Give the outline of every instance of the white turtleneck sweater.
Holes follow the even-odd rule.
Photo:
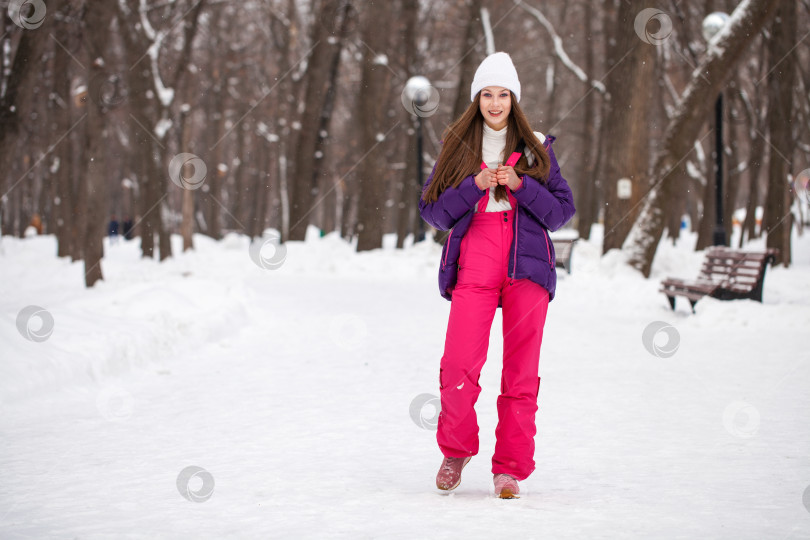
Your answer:
[[[506,141],[507,130],[506,126],[497,131],[490,127],[484,122],[482,149],[483,160],[486,164],[488,168],[496,169],[505,160],[503,155]],[[508,198],[500,201],[495,201],[495,187],[489,187],[489,200],[486,208],[486,212],[491,212],[506,211],[512,208]]]
[[[499,130],[495,130],[484,123],[483,130],[482,152],[483,160],[486,164],[488,168],[496,168],[505,161],[504,153],[507,133],[507,126]],[[486,207],[486,212],[493,212],[506,211],[512,209],[511,203],[510,205],[508,198],[500,201],[495,201],[495,187],[490,187],[489,192],[489,200]],[[533,156],[527,148],[524,152],[526,153],[530,167],[533,162]],[[542,144],[545,140],[545,136],[539,132],[534,132]]]

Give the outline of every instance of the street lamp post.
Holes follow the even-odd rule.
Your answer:
[[[416,164],[416,183],[417,189],[421,188],[423,180],[422,178],[423,170],[423,145],[422,122],[422,118],[420,115],[416,115],[416,149],[417,155]],[[417,231],[415,241],[416,243],[425,239],[425,229],[423,220],[417,218]]]
[[[723,173],[723,106],[723,95],[721,90],[716,99],[715,106],[715,200],[716,223],[713,234],[713,245],[720,246],[726,245],[726,233],[723,220],[722,185]],[[702,24],[702,31],[704,39],[708,42],[724,27],[729,18],[728,14],[721,12],[714,12],[705,17]]]
[[[423,181],[422,177],[423,171],[423,151],[422,120],[423,116],[428,116],[434,112],[433,108],[424,109],[425,106],[430,104],[432,95],[431,93],[432,87],[428,79],[423,76],[413,76],[406,83],[403,95],[403,101],[407,110],[415,116],[416,146],[417,159],[416,160],[416,177],[417,189],[421,189]],[[417,219],[418,227],[416,235],[415,242],[422,241],[425,237],[424,224],[421,219]]]

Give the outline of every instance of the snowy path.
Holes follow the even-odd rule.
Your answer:
[[[409,415],[410,403],[421,393],[437,393],[437,371],[449,305],[435,291],[435,250],[423,248],[358,256],[307,245],[292,246],[282,270],[262,272],[234,251],[212,244],[161,266],[133,259],[128,245],[110,252],[108,287],[87,294],[73,283],[79,265],[69,265],[55,283],[13,287],[6,279],[32,255],[7,244],[2,268],[3,375],[0,414],[0,538],[536,538],[810,538],[810,512],[801,499],[810,485],[810,366],[805,336],[810,319],[810,259],[789,270],[773,269],[766,283],[766,303],[702,301],[698,315],[669,311],[655,279],[646,281],[610,260],[599,263],[586,244],[577,249],[574,274],[561,280],[557,299],[551,305],[541,363],[541,386],[535,475],[522,484],[523,499],[505,502],[492,498],[489,462],[494,445],[495,401],[499,381],[500,319],[496,316],[479,405],[482,451],[466,468],[462,484],[451,496],[437,494],[432,486],[440,458],[432,430],[419,428]],[[70,370],[58,369],[56,380],[29,379],[13,362],[60,358],[71,335],[76,344],[99,342],[132,363],[108,373],[98,368],[88,381]],[[118,298],[117,311],[149,292],[147,304],[165,302],[173,309],[151,327],[148,308],[122,315],[149,352],[165,340],[168,354],[131,360],[132,351],[111,341],[134,339],[112,327],[103,306]],[[50,297],[57,328],[48,342],[21,344],[13,321],[20,307]],[[670,358],[658,358],[645,349],[640,336],[649,322],[670,322],[679,333],[678,350]],[[201,466],[216,482],[211,498],[191,503],[178,493],[177,477],[186,466]],[[699,258],[674,252],[662,256],[662,273],[689,274]],[[46,276],[62,263],[42,267],[24,270]],[[190,482],[194,491],[204,486],[199,477]]]

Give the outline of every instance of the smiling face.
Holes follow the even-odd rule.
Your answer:
[[[507,119],[511,109],[511,93],[507,88],[499,87],[491,87],[489,86],[482,89],[480,93],[480,110],[487,125],[491,128],[499,131],[507,125]]]

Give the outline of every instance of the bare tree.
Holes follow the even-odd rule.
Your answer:
[[[54,38],[53,71],[60,74],[53,77],[49,113],[51,117],[53,130],[59,134],[69,133],[73,122],[72,114],[75,108],[71,94],[71,69],[76,63],[70,56],[78,52],[72,45],[80,43],[80,10],[67,1],[59,10],[54,12]],[[71,147],[71,140],[67,140],[54,149],[54,162],[53,195],[55,210],[55,231],[57,238],[57,253],[60,258],[73,255],[75,259],[79,258],[81,252],[73,229],[77,220],[78,213],[75,204],[77,193],[73,171],[76,156]]]
[[[591,227],[597,220],[597,210],[598,192],[596,184],[597,160],[597,115],[597,94],[589,91],[585,99],[585,112],[583,118],[583,124],[584,138],[582,146],[583,150],[583,164],[581,176],[577,183],[577,220],[579,236],[586,240],[590,238]],[[596,58],[594,32],[594,24],[595,16],[591,2],[584,2],[584,18],[583,47],[585,51],[585,72],[591,74],[595,71]]]
[[[652,111],[651,89],[654,79],[655,45],[644,41],[632,30],[633,22],[646,5],[645,0],[634,0],[619,3],[614,44],[607,51],[615,66],[607,75],[607,86],[612,101],[605,121],[610,128],[610,136],[606,142],[604,161],[605,176],[604,195],[605,203],[603,252],[621,247],[631,227],[646,184],[649,159],[649,117]],[[619,193],[619,181],[629,183],[630,193]]]
[[[456,97],[452,112],[452,119],[460,117],[470,104],[467,90],[471,85],[476,66],[483,60],[480,44],[483,40],[481,36],[481,14],[482,0],[466,0],[468,15],[465,26],[465,37],[462,49],[460,62],[457,68],[459,75]]]
[[[644,202],[643,207],[624,245],[630,251],[630,264],[642,272],[645,276],[649,276],[654,256],[664,228],[666,214],[665,205],[671,190],[680,189],[672,180],[680,171],[683,162],[691,150],[695,134],[729,75],[749,45],[776,9],[779,0],[748,0],[735,10],[728,25],[714,38],[707,53],[701,60],[694,72],[687,88],[683,93],[676,112],[668,125],[662,146],[657,155],[651,179],[652,187]]]
[[[152,257],[154,253],[154,234],[158,232],[161,261],[171,255],[168,225],[168,206],[165,201],[169,179],[165,173],[164,158],[166,135],[171,124],[171,112],[176,90],[188,70],[191,46],[205,0],[198,0],[190,6],[171,4],[155,7],[160,12],[162,24],[155,26],[150,15],[150,8],[144,0],[122,0],[115,3],[127,53],[130,103],[134,125],[133,132],[136,142],[134,155],[140,188],[142,192],[141,214],[142,226],[141,245],[143,256]],[[184,31],[180,53],[167,71],[170,75],[165,77],[161,68],[161,51],[165,41],[169,39],[174,28],[178,27]]]
[[[40,13],[26,13],[21,10],[27,7],[23,4],[18,6],[20,11],[12,13],[14,21],[6,15],[7,11],[4,3],[2,20],[5,29],[0,40],[3,58],[3,67],[0,71],[0,171],[6,172],[0,196],[0,216],[3,220],[2,227],[4,234],[14,233],[22,235],[27,222],[22,215],[23,196],[21,190],[28,187],[26,177],[44,160],[45,154],[32,160],[28,151],[33,151],[37,148],[27,149],[26,157],[22,162],[18,161],[18,140],[26,138],[23,120],[32,107],[39,85],[50,44],[48,34],[52,32],[55,21],[55,17],[46,17],[40,21],[31,21],[32,17],[42,17]],[[15,196],[16,202],[11,204],[8,195]],[[57,135],[57,141],[47,141],[51,143],[61,142]]]
[[[767,234],[767,246],[780,250],[775,262],[789,266],[791,259],[790,235],[792,224],[788,184],[788,175],[791,171],[793,151],[795,144],[791,127],[793,120],[793,90],[796,78],[795,59],[794,53],[797,30],[797,16],[795,2],[778,2],[779,6],[770,28],[770,38],[767,45],[769,69],[767,76],[768,93],[769,131],[771,151],[768,170],[768,188],[765,212],[763,218],[763,227]]]
[[[406,136],[402,147],[405,166],[403,170],[403,176],[398,185],[399,189],[397,221],[397,248],[402,248],[407,234],[412,231],[412,224],[422,184],[413,178],[421,179],[422,171],[417,171],[417,162],[422,160],[414,159],[415,153],[419,151],[416,139],[418,135],[416,131],[419,127],[419,119],[404,108],[399,112],[404,122]],[[402,46],[404,50],[405,79],[409,79],[417,73],[416,69],[418,50],[416,40],[419,15],[417,2],[404,1],[403,6],[403,15],[401,23],[403,27],[402,36]]]
[[[433,115],[423,118],[423,178],[440,148],[441,131],[469,104],[469,83],[486,45],[510,52],[518,65],[528,116],[537,129],[560,135],[558,157],[577,199],[580,236],[586,237],[607,202],[606,249],[639,209],[643,210],[650,233],[643,242],[625,241],[635,257],[666,229],[673,240],[679,236],[680,217],[688,212],[694,225],[713,226],[712,183],[709,178],[712,125],[704,121],[718,89],[724,89],[729,119],[726,156],[729,164],[724,221],[740,208],[747,207],[744,239],[755,236],[760,206],[788,188],[776,179],[796,170],[771,171],[781,151],[788,161],[800,164],[810,153],[810,136],[801,128],[810,116],[810,48],[797,46],[776,72],[791,62],[795,75],[792,94],[776,95],[765,81],[772,55],[755,23],[746,39],[729,38],[707,61],[699,34],[702,15],[713,9],[734,7],[735,0],[673,0],[660,5],[674,21],[672,38],[656,48],[635,37],[632,26],[642,4],[615,0],[579,3],[491,0],[396,1],[377,5],[346,0],[267,0],[263,2],[115,0],[108,3],[115,17],[106,44],[102,82],[106,143],[104,186],[89,187],[86,167],[89,103],[99,86],[86,80],[93,60],[82,39],[81,9],[96,9],[95,3],[47,0],[47,15],[41,28],[22,28],[22,19],[4,16],[0,38],[0,140],[2,233],[22,235],[35,213],[41,215],[44,234],[57,233],[59,255],[83,258],[89,219],[102,223],[112,214],[132,214],[144,253],[170,255],[169,234],[181,232],[188,250],[195,230],[219,239],[226,230],[258,236],[268,227],[279,228],[283,238],[301,237],[308,223],[357,241],[360,250],[379,246],[382,234],[396,232],[399,247],[420,221],[414,207],[419,195],[412,118],[400,105],[400,92],[409,75],[425,75],[441,97]],[[208,175],[199,190],[181,190],[167,179],[168,164],[177,153],[195,153],[207,166]],[[651,181],[632,186],[641,200],[602,201],[601,191],[615,192],[618,176],[645,178],[644,148],[660,149],[650,168]],[[810,17],[806,0],[794,11],[798,29],[807,26]],[[642,64],[654,72],[636,79],[622,71]],[[764,213],[786,217],[789,200]],[[788,229],[768,221],[770,241]],[[639,97],[646,84],[657,85],[654,99]],[[744,0],[739,10],[758,9],[764,0]],[[774,108],[793,101],[789,115]],[[344,17],[361,6],[364,18]],[[781,136],[795,143],[782,149]],[[609,101],[603,81],[613,87]],[[654,58],[635,58],[642,51]],[[108,192],[100,201],[98,187]]]
[[[84,157],[86,161],[87,211],[86,229],[84,235],[85,284],[90,287],[103,278],[101,266],[101,260],[103,256],[103,242],[107,215],[105,211],[107,194],[106,148],[105,143],[108,131],[107,114],[109,110],[104,98],[107,76],[107,67],[111,61],[111,54],[107,45],[109,40],[110,26],[114,18],[113,10],[110,5],[105,3],[87,7],[84,11],[84,38],[90,61],[87,71],[88,89],[86,143],[86,150]]]
[[[357,222],[358,236],[357,251],[364,251],[382,247],[382,240],[384,225],[385,195],[384,182],[386,171],[380,158],[372,153],[386,135],[385,109],[390,101],[389,94],[391,73],[388,67],[388,41],[390,26],[390,18],[386,12],[386,6],[379,1],[365,5],[366,10],[362,38],[365,48],[361,81],[361,95],[358,108],[358,120],[361,132],[361,148],[364,153],[359,169],[359,180],[358,185],[360,197]]]
[[[290,210],[289,240],[303,240],[312,210],[312,204],[317,196],[318,178],[316,174],[316,164],[322,160],[323,151],[317,147],[322,145],[331,117],[331,100],[333,100],[340,55],[347,30],[352,4],[344,0],[322,0],[317,19],[312,25],[311,39],[312,47],[303,84],[306,88],[303,100],[303,111],[298,122],[300,126],[292,165],[292,172],[296,179]]]

